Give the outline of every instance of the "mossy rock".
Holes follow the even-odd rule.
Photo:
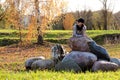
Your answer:
[[[70,71],[77,72],[77,73],[82,71],[78,64],[74,62],[74,61],[69,59],[69,60],[64,61],[59,63],[55,66],[55,71]]]
[[[119,65],[120,68],[120,59],[116,58],[110,58],[110,61]]]

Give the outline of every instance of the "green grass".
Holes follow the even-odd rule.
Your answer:
[[[52,30],[50,31],[46,31],[45,36],[44,34],[44,39],[51,42],[60,43],[66,44],[68,39],[71,37],[72,37],[72,31],[68,30],[64,31],[60,30]],[[104,35],[116,34],[120,34],[120,30],[87,30],[86,32],[88,36],[92,38],[99,44],[104,44],[104,41],[103,43],[104,40],[103,41],[104,38],[105,36]]]
[[[102,71],[97,72],[93,73],[95,72],[91,72],[87,71],[86,73],[79,73],[67,72],[63,72],[47,71],[48,70],[42,71],[35,71],[37,72],[31,71],[29,72],[25,71],[24,66],[24,62],[13,62],[11,63],[7,63],[3,65],[2,66],[3,67],[1,71],[0,69],[0,80],[120,80],[120,70],[119,70],[115,72],[100,72]],[[113,45],[104,45],[104,46],[108,51],[110,54],[110,55],[115,57],[120,58],[119,51],[120,53],[120,43],[119,45],[117,44]],[[0,65],[1,66],[1,63]]]
[[[66,38],[64,39],[71,37],[72,35],[72,31],[70,30],[50,30],[52,31],[47,31],[45,32],[45,36],[44,36],[46,39],[51,38]],[[93,38],[99,35],[110,34],[120,33],[120,30],[87,30],[86,32],[88,36]]]
[[[120,71],[114,72],[101,72],[93,73],[89,72],[83,73],[78,73],[76,74],[72,72],[59,72],[47,71],[43,71],[31,72],[33,71],[29,72],[25,72],[27,71],[22,72],[18,72],[6,71],[0,71],[0,79],[3,80],[120,80],[120,75],[119,77]]]
[[[67,43],[67,39],[69,39],[72,35],[72,30],[49,30],[45,31],[43,36],[44,38],[44,40],[49,41],[54,43],[58,43],[65,44]],[[103,37],[105,37],[100,35],[111,34],[120,34],[120,30],[87,30],[86,32],[88,36],[92,38],[96,41],[98,41],[96,42],[101,44],[104,43],[100,41],[103,41]],[[17,30],[7,30],[3,29],[5,30],[0,30],[0,44],[1,46],[3,42],[1,41],[5,39],[11,40],[12,43],[12,40],[18,40],[17,41],[18,43],[19,39],[19,31]],[[22,39],[25,40],[25,35],[27,34],[27,30],[22,30]],[[33,38],[33,43],[34,41],[37,42],[35,40],[37,39],[35,38]],[[15,41],[13,41],[14,44]],[[99,37],[100,36],[102,37]]]
[[[5,64],[0,64],[0,68],[1,66],[2,68],[0,71],[0,80],[120,80],[120,70],[119,70],[115,72],[100,72],[92,73],[94,72],[78,73],[78,74],[71,72],[62,72],[46,71],[36,71],[38,72],[30,71],[31,72],[24,71],[24,66],[23,62],[15,62],[9,63],[9,61],[7,65],[7,63]],[[45,40],[52,40],[52,41],[61,39],[62,40],[70,38],[72,34],[72,31],[68,30],[67,31],[59,30],[52,30],[50,31],[46,31],[45,35],[44,36]],[[0,30],[0,40],[9,39],[14,39],[12,40],[19,39],[19,35],[17,30]],[[95,38],[97,36],[107,34],[111,34],[120,33],[120,30],[107,30],[109,31],[101,30],[102,31],[98,30],[88,30],[87,33],[90,37]],[[120,58],[119,51],[120,53],[120,44],[116,44],[114,45],[103,45],[108,51],[111,57],[115,57]],[[28,31],[23,31],[23,33],[25,33]]]
[[[72,30],[47,30],[46,32],[45,30],[44,38],[47,39],[54,39],[59,38],[66,39],[72,36]],[[120,30],[87,30],[86,32],[88,36],[93,38],[94,37],[99,36],[97,35],[111,34],[120,33]],[[0,38],[10,38],[14,39],[15,38],[19,38],[19,31],[17,30],[8,30],[2,29],[4,30],[0,30]],[[22,33],[25,34],[27,33],[27,30],[23,30]]]
[[[15,32],[19,32],[19,30],[7,29],[0,29],[0,33],[10,33]],[[24,31],[24,33],[28,31],[26,30],[22,30],[23,33]]]

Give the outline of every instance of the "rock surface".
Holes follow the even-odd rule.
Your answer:
[[[86,69],[91,69],[91,68],[96,60],[97,60],[97,57],[93,54],[89,52],[83,52],[77,51],[73,51],[71,52],[63,58],[62,62],[65,62],[67,60],[72,60],[77,63],[82,70],[83,71],[88,70]]]
[[[107,51],[106,52],[106,48],[105,50],[102,46],[97,45],[94,41],[90,41],[92,42],[88,42],[89,47],[90,51],[91,52],[95,54],[97,56],[98,60],[105,60],[110,61],[110,57]]]
[[[120,68],[120,59],[116,58],[110,58],[110,62],[112,62],[118,64]]]
[[[91,70],[95,72],[100,70],[103,71],[115,71],[120,67],[115,63],[114,63],[106,61],[96,61],[93,66],[92,68],[93,69]]]
[[[50,59],[45,59],[47,60],[38,60],[32,63],[31,68],[33,70],[41,70],[50,69],[54,67],[54,61]]]
[[[55,67],[55,71],[69,71],[78,72],[76,73],[81,72],[81,69],[77,63],[72,60],[66,60],[66,61],[58,63]]]
[[[43,60],[46,59],[42,56],[38,57],[34,57],[30,58],[25,61],[25,66],[26,70],[30,70],[31,68],[32,63],[35,61],[39,60]]]
[[[89,52],[90,51],[89,48],[88,44],[86,43],[90,40],[88,38],[84,37],[76,38],[78,37],[71,37],[68,41],[68,43],[70,47],[72,50],[73,51],[78,51],[85,52]]]

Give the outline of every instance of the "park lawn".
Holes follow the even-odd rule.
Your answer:
[[[66,44],[68,39],[72,36],[72,30],[47,30],[43,32],[44,34],[43,33],[43,38],[44,40],[49,42],[56,43]],[[10,45],[11,44],[18,43],[19,41],[19,31],[17,30],[7,30],[3,29],[5,30],[0,30],[0,46]],[[93,40],[97,41],[98,44],[103,44],[103,39],[104,35],[109,34],[120,34],[120,30],[87,30],[86,32],[89,37],[93,38]],[[28,31],[26,30],[22,30],[22,41],[26,40],[27,38],[26,36]],[[37,38],[35,34],[36,32],[32,34],[34,35],[31,39],[32,42],[36,42]]]
[[[7,51],[2,54],[0,54],[0,80],[120,80],[120,70],[119,70],[115,72],[102,72],[100,71],[95,73],[87,71],[86,73],[80,73],[66,72],[62,72],[46,71],[48,70],[42,71],[36,71],[38,72],[31,71],[29,72],[25,70],[24,63],[26,59],[31,57],[38,56],[46,56],[44,57],[49,58],[51,52],[50,48],[51,44],[50,46],[44,45],[45,46],[32,47],[24,50],[18,49],[22,51],[16,51],[14,52],[13,50],[13,53],[11,48],[10,48],[7,49],[9,50],[11,49],[11,53],[10,51],[8,53]],[[111,45],[103,45],[108,51],[111,57],[113,57],[120,58],[120,44],[115,44],[117,45],[112,45],[112,48]],[[64,45],[65,49],[68,49],[68,45]],[[18,50],[16,49],[18,48],[14,49],[14,50]],[[3,48],[4,50],[4,47]]]
[[[36,71],[38,72],[31,71],[29,72],[25,71],[24,63],[26,59],[31,58],[29,57],[41,56],[45,56],[46,58],[50,58],[51,48],[54,44],[52,43],[48,43],[42,46],[30,45],[25,46],[27,47],[12,46],[8,46],[0,47],[0,80],[120,80],[120,70],[119,70],[115,72],[103,72],[91,73],[93,72],[79,73],[78,74],[71,72],[61,72],[47,71]],[[45,39],[65,39],[71,37],[72,33],[72,31],[68,30],[69,31],[57,30],[53,31],[53,30],[51,31],[46,31],[45,35],[44,36]],[[120,58],[120,44],[104,44],[106,45],[101,45],[105,47],[103,48],[106,48],[112,58],[113,57]],[[109,34],[120,33],[120,31],[118,30],[113,31],[113,30],[106,31],[94,30],[90,31],[87,31],[87,33],[89,36],[94,38],[96,36],[105,34]],[[1,40],[3,38],[1,36],[3,36],[7,38],[17,39],[19,37],[15,35],[13,35],[19,32],[17,31],[15,32],[11,30],[10,33],[11,36],[9,38],[9,34],[8,36],[4,35],[0,35],[0,36]],[[68,51],[70,51],[70,49],[68,45],[66,44],[64,44],[65,49]],[[0,33],[9,33],[9,31],[6,31],[6,30],[2,32],[0,30]]]
[[[45,40],[48,39],[59,39],[57,38],[63,39],[67,39],[72,36],[72,30],[47,30],[43,32],[45,34],[43,36]],[[120,30],[87,30],[86,32],[89,37],[93,38],[99,35],[110,34],[120,33]],[[0,31],[0,36],[1,40],[3,38],[8,38],[12,39],[17,38],[15,39],[19,38],[19,31],[17,30],[9,30],[3,29],[1,30]],[[22,37],[25,38],[25,33],[26,35],[28,31],[26,30],[22,30]]]
[[[18,72],[6,71],[2,71],[1,69],[0,74],[0,79],[3,80],[120,80],[120,71],[112,72],[102,72],[90,73],[92,72],[80,73],[66,72],[62,72],[46,71],[35,71],[37,72],[31,71],[30,72],[24,71]]]
[[[47,39],[57,39],[55,38],[67,39],[72,36],[72,31],[70,30],[48,30],[50,31],[46,31],[44,35],[44,38]],[[119,35],[120,31],[120,30],[87,30],[86,32],[89,37],[93,38],[100,35],[109,34],[114,34],[118,33]]]

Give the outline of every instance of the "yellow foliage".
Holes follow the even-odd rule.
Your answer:
[[[74,16],[72,15],[74,14],[69,13],[65,15],[65,19],[63,21],[63,25],[65,30],[72,30],[73,28],[73,24],[75,20]]]
[[[31,40],[35,35],[34,29],[36,20],[37,19],[33,16],[32,15],[30,23],[28,27],[28,32],[26,36],[26,42],[31,42]]]
[[[41,13],[42,13],[44,17],[42,21],[41,22],[43,26],[43,24],[46,25],[49,23],[52,23],[50,22],[54,20],[53,19],[57,16],[60,16],[63,12],[64,14],[65,9],[67,5],[66,1],[62,0],[51,0],[47,2],[42,4],[41,9]],[[45,26],[44,25],[44,27],[45,27]]]

